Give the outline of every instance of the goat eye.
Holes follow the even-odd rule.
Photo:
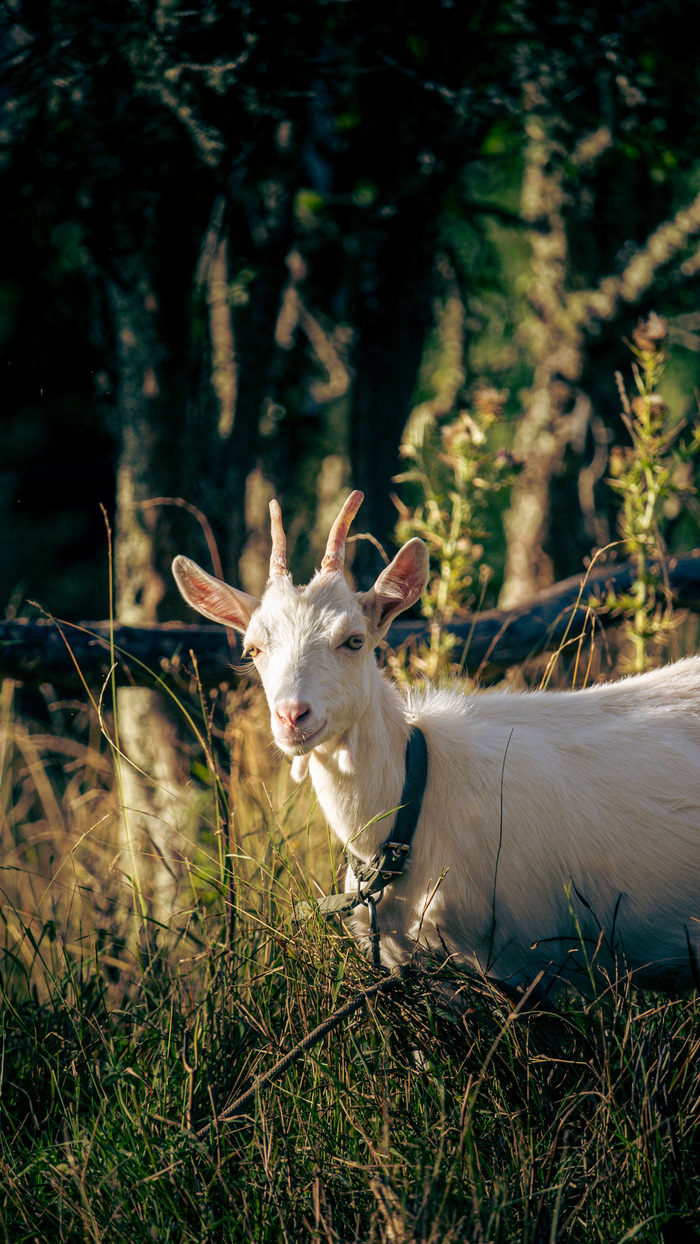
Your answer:
[[[358,650],[363,646],[364,638],[362,635],[356,634],[350,636],[345,643],[345,646],[353,650]]]
[[[251,644],[245,648],[243,655],[245,658],[249,658],[254,660],[260,655],[261,649],[255,645]]]

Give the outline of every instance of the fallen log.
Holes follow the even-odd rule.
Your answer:
[[[464,667],[473,674],[485,666],[500,668],[519,663],[535,653],[558,646],[567,635],[575,637],[592,607],[598,627],[619,623],[619,615],[604,606],[608,594],[622,595],[630,590],[635,576],[631,563],[596,566],[587,576],[577,575],[558,583],[517,608],[487,611],[452,619],[448,628],[465,648]],[[76,688],[83,678],[92,689],[99,685],[111,670],[110,625],[107,621],[71,623],[49,619],[31,620],[0,621],[0,676],[27,683],[49,683],[58,688]],[[234,655],[227,631],[223,627],[164,623],[148,627],[113,626],[115,673],[120,683],[153,684],[154,676],[168,677],[179,670],[194,668],[190,652],[195,654],[199,675],[204,687],[235,680]],[[700,549],[693,553],[668,559],[661,571],[675,605],[700,612]],[[405,641],[427,639],[431,624],[421,619],[400,619],[392,626],[387,640],[394,648]]]

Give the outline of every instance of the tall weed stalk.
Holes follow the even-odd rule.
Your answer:
[[[664,589],[663,560],[667,554],[663,533],[669,517],[675,517],[693,490],[690,479],[692,457],[700,450],[700,427],[696,425],[690,437],[683,439],[684,423],[672,423],[658,387],[665,366],[667,327],[664,320],[653,312],[646,321],[639,321],[630,346],[635,357],[633,376],[636,393],[630,398],[621,375],[616,376],[622,404],[622,418],[632,444],[612,451],[610,484],[622,499],[619,523],[624,549],[634,565],[634,578],[629,592],[609,595],[605,606],[621,614],[631,650],[630,671],[641,672],[656,662],[668,646],[674,625],[670,594]]]
[[[493,433],[500,420],[507,394],[488,387],[476,391],[471,408],[438,420],[430,409],[420,407],[409,423],[401,445],[401,455],[410,464],[395,480],[419,490],[419,500],[413,512],[404,511],[396,527],[401,541],[415,535],[424,539],[430,550],[432,573],[421,603],[424,616],[430,620],[430,639],[408,655],[408,673],[433,677],[440,672],[461,673],[464,659],[448,626],[454,615],[482,604],[493,574],[484,548],[495,498],[509,487],[513,467],[507,453],[494,450]],[[396,660],[391,667],[400,678],[402,669]]]

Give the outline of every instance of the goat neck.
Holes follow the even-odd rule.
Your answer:
[[[405,777],[405,753],[411,726],[407,718],[402,696],[375,666],[372,690],[366,709],[347,734],[319,745],[310,754],[310,776],[326,819],[345,847],[350,846],[359,857],[369,860],[389,835],[395,819],[391,813],[399,806]],[[352,765],[347,762],[348,750],[352,756]]]

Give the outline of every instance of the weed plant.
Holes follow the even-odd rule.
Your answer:
[[[692,461],[700,446],[700,428],[696,425],[691,435],[683,440],[684,422],[674,424],[657,388],[666,363],[667,324],[655,313],[638,323],[630,346],[635,357],[633,373],[636,392],[630,400],[621,375],[616,375],[622,404],[622,418],[631,442],[626,448],[619,447],[611,453],[609,485],[622,497],[619,524],[624,550],[634,565],[634,580],[628,593],[607,595],[606,607],[621,615],[631,655],[627,663],[628,671],[639,673],[659,662],[660,656],[667,650],[674,628],[673,610],[660,567],[667,552],[662,535],[670,517],[674,519],[695,491],[692,485]]]
[[[471,406],[438,420],[429,408],[420,407],[409,423],[401,445],[401,454],[408,465],[395,481],[419,487],[420,501],[412,513],[404,512],[396,530],[401,541],[417,535],[428,543],[433,571],[421,602],[424,616],[430,620],[430,638],[410,652],[410,661],[393,661],[392,670],[397,676],[422,674],[432,678],[440,672],[461,673],[464,657],[448,627],[454,616],[477,605],[481,606],[492,577],[492,568],[484,553],[494,500],[507,489],[513,472],[509,455],[494,450],[492,437],[508,395],[492,388],[477,389]]]

